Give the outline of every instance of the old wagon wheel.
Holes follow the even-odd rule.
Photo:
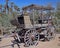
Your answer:
[[[52,34],[52,38],[55,39],[56,33],[56,29],[57,28],[53,27],[54,29],[51,28],[52,31],[53,29]]]
[[[38,32],[37,34],[36,30],[28,30],[25,34],[24,40],[25,44],[25,46],[36,45],[37,45],[38,36]]]
[[[49,40],[53,38],[54,39],[56,35],[56,31],[55,27],[52,26],[47,32],[47,36],[48,34],[47,39]]]

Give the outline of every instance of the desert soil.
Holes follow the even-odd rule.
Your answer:
[[[59,40],[60,34],[56,34],[56,35],[55,39],[53,39],[49,41],[44,41],[46,42],[39,41],[37,46],[24,47],[23,44],[24,46],[23,42],[21,45],[20,43],[20,48],[60,48],[60,38]],[[0,48],[13,48],[9,45],[13,44],[10,42],[14,39],[10,37],[11,38],[3,38],[1,42],[0,40]],[[14,48],[18,48],[16,44],[14,47]]]

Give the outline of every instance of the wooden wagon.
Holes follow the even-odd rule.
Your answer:
[[[49,10],[49,11],[55,9],[51,7],[43,7],[43,6],[38,6],[33,4],[26,7],[21,8],[23,9],[23,12],[22,15],[19,15],[19,17],[17,17],[17,22],[18,22],[18,25],[17,25],[19,27],[20,31],[17,31],[18,35],[21,42],[20,43],[22,42],[25,43],[25,46],[37,45],[37,43],[40,40],[40,36],[38,35],[43,34],[44,35],[44,37],[47,36],[48,41],[51,36],[49,37],[50,34],[48,33],[48,31],[47,31],[47,27],[50,26],[48,25],[48,22],[50,20],[52,21],[52,18],[49,19],[49,18],[44,20],[42,15],[42,11]],[[40,10],[41,11],[41,18],[38,19],[38,22],[40,22],[37,25],[35,21],[35,15],[34,15],[34,10],[38,10],[39,11]],[[29,15],[31,12],[28,13],[28,11],[32,11],[32,22]],[[49,17],[52,17],[49,15]],[[45,33],[44,33],[45,30]],[[39,16],[40,17],[40,16]],[[19,25],[19,26],[18,25]],[[45,38],[44,38],[45,39]]]

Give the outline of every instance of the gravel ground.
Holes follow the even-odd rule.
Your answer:
[[[23,42],[21,45],[20,43],[20,48],[60,48],[60,38],[59,40],[60,34],[57,34],[54,40],[53,38],[51,41],[44,41],[46,42],[39,41],[38,45],[36,46],[24,47],[23,44],[24,46]],[[0,40],[0,48],[13,48],[9,45],[13,44],[10,42],[14,39],[10,37],[11,38],[3,38],[1,42]],[[14,48],[18,48],[16,44],[14,47]]]

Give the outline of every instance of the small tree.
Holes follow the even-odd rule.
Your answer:
[[[0,13],[2,13],[2,5],[0,5]]]
[[[60,2],[58,2],[56,8],[56,15],[59,20],[60,18]]]

